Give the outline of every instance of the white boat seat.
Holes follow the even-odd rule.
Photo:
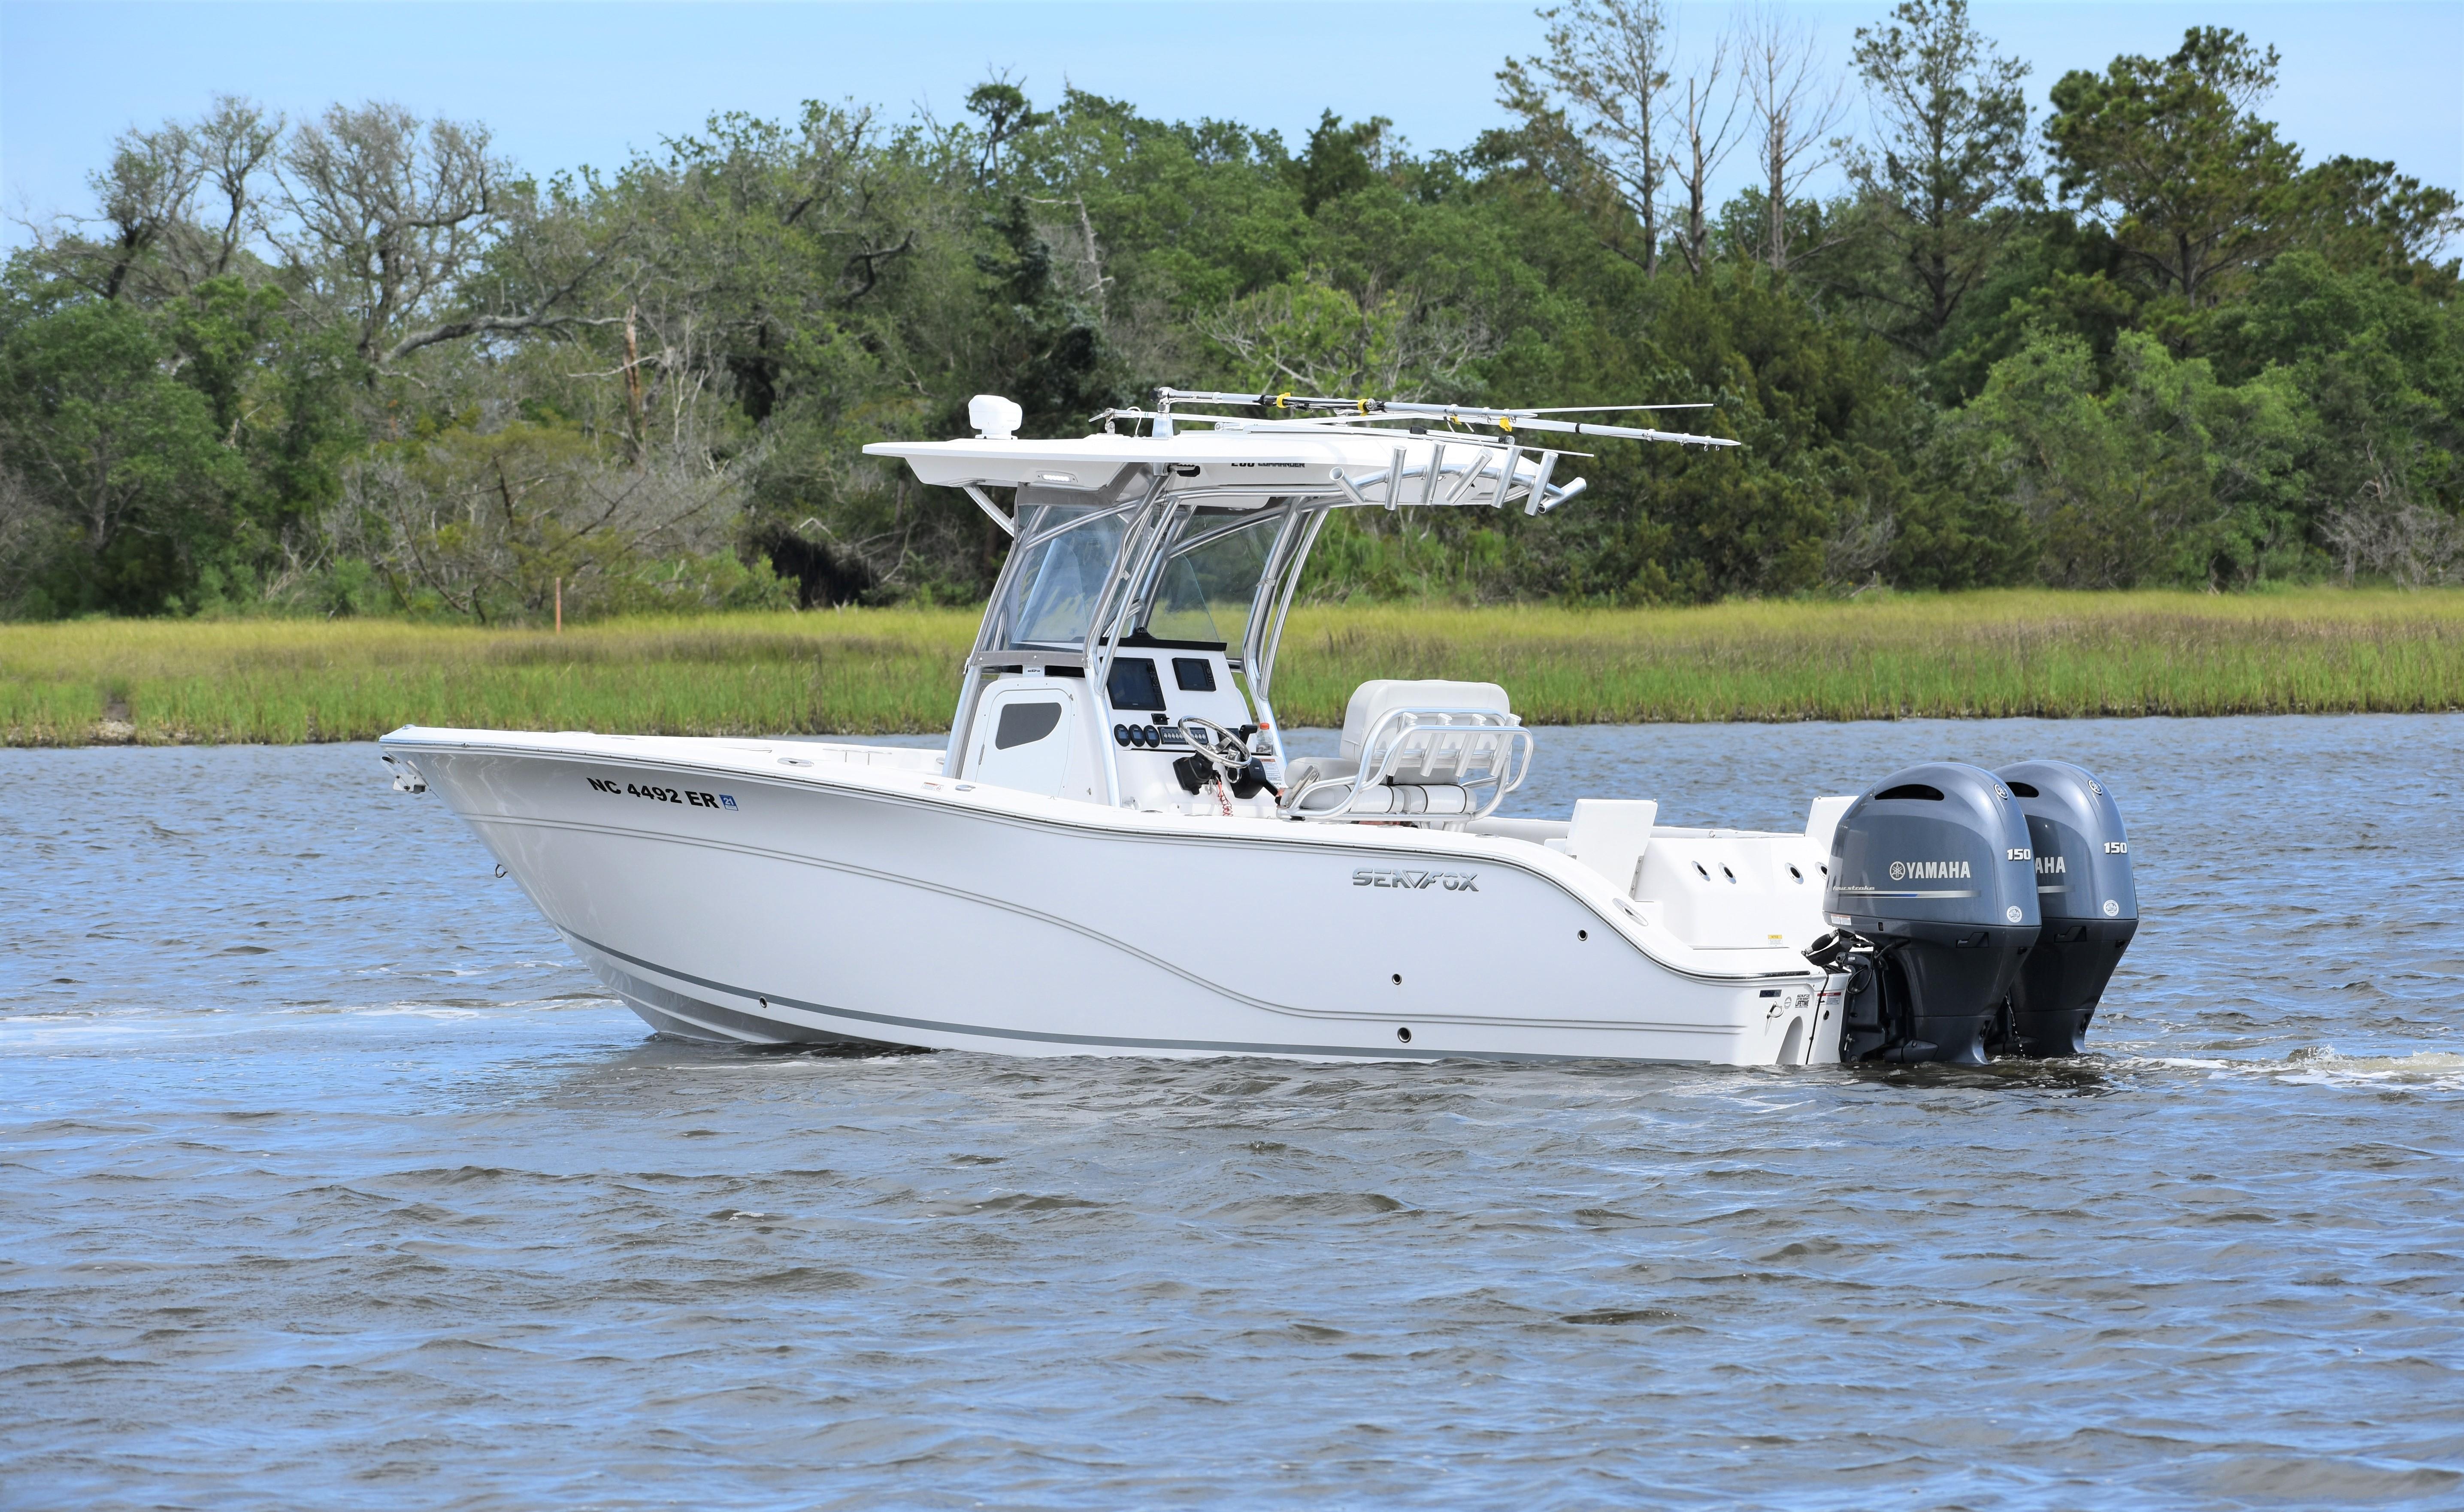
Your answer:
[[[1495,684],[1432,679],[1413,680],[1380,679],[1365,682],[1356,689],[1348,704],[1339,748],[1341,756],[1358,764],[1368,759],[1361,747],[1380,723],[1398,712],[1425,711],[1453,712],[1473,712],[1494,715],[1498,724],[1520,724],[1512,714],[1506,690]],[[1408,780],[1397,774],[1396,780]]]
[[[1380,679],[1361,684],[1348,703],[1338,756],[1295,760],[1286,775],[1284,807],[1294,818],[1334,818],[1375,815],[1484,816],[1528,771],[1530,738],[1512,712],[1505,690],[1494,684],[1434,680]]]

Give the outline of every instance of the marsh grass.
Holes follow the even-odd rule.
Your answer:
[[[1280,706],[1292,723],[1336,720],[1351,689],[1362,675],[1463,677],[1504,682],[1528,720],[1551,723],[2406,712],[2464,708],[2464,593],[2318,591],[2244,596],[2001,592],[1848,603],[1743,603],[1673,610],[1591,611],[1530,607],[1447,611],[1375,607],[1295,612],[1277,676]]]
[[[1842,603],[1747,603],[1667,610],[1576,610],[1554,607],[1323,606],[1295,611],[1277,675],[1279,710],[1287,725],[1338,723],[1351,690],[1369,676],[1437,676],[1503,682],[1531,723],[2403,712],[2464,708],[2464,594],[2319,590],[2252,596],[2016,592]],[[969,610],[897,609],[608,622],[558,634],[368,621],[94,621],[0,627],[0,740],[11,745],[363,740],[404,724],[690,734],[920,733],[945,727],[977,616]]]
[[[916,732],[946,727],[977,616],[965,611],[880,611],[614,622],[555,633],[367,621],[95,621],[0,627],[0,741],[15,744],[79,744],[98,738],[108,689],[119,690],[137,742],[292,742],[366,739],[405,724],[692,734]]]

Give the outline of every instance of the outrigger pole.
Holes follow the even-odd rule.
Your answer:
[[[1364,418],[1422,418],[1493,426],[1509,435],[1516,430],[1533,430],[1590,437],[1656,441],[1712,448],[1737,447],[1741,443],[1733,439],[1549,418],[1539,410],[1370,399],[1349,399],[1291,394],[1252,394],[1159,388],[1155,392],[1158,409],[1168,415],[1174,403],[1252,406],[1280,410],[1326,410],[1331,418],[1346,415]],[[1692,407],[1638,405],[1629,407]]]

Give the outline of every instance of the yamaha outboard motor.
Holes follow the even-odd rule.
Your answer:
[[[2036,895],[2043,924],[2037,941],[2023,962],[2012,999],[2011,1027],[2018,1052],[2035,1058],[2077,1055],[2099,1001],[2139,923],[2132,866],[2121,816],[2111,796],[2092,774],[2075,764],[2031,760],[1997,771],[2026,816],[2035,860]]]
[[[1923,764],[1895,773],[1858,800],[1841,817],[1833,843],[1825,897],[1827,919],[1873,947],[1857,953],[1843,1010],[1841,1059],[1983,1063],[1985,1036],[2011,992],[2023,956],[2038,937],[2039,916],[2027,821],[2003,780],[1976,766],[1947,762]]]

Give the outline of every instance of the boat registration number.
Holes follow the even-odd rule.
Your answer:
[[[678,789],[627,782],[620,783],[614,779],[588,778],[587,781],[594,790],[610,795],[628,796],[659,801],[715,809],[736,810],[737,806],[736,799],[731,795]]]

